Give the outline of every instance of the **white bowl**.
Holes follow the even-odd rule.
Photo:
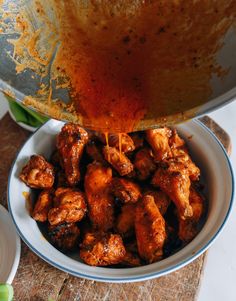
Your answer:
[[[19,174],[23,166],[32,154],[37,153],[49,157],[55,147],[55,137],[60,130],[64,123],[55,120],[51,120],[46,123],[30,137],[20,151],[14,163],[9,177],[8,196],[8,201],[9,209],[20,236],[29,247],[39,256],[50,264],[64,271],[76,276],[106,282],[131,282],[154,278],[167,274],[176,270],[191,262],[204,252],[212,243],[219,234],[224,226],[231,210],[233,199],[233,174],[229,159],[222,145],[214,135],[201,122],[193,120],[177,126],[176,127],[181,136],[185,138],[190,148],[192,157],[201,169],[205,184],[207,188],[206,195],[209,201],[209,206],[207,220],[199,234],[185,247],[173,255],[156,263],[134,268],[113,268],[91,267],[79,261],[79,257],[73,258],[63,254],[52,246],[43,236],[37,224],[30,216],[26,208],[24,199],[22,192],[31,190],[24,183],[19,180]]]

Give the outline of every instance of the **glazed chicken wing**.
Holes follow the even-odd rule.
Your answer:
[[[154,159],[151,155],[151,150],[148,148],[143,148],[136,153],[134,161],[134,166],[137,172],[137,175],[140,181],[148,179],[155,170],[156,168],[156,163],[155,165]]]
[[[155,203],[157,206],[162,216],[165,214],[171,202],[170,198],[167,195],[167,194],[162,191],[156,191],[152,190],[147,192],[146,191],[145,195],[151,195],[154,199]]]
[[[133,181],[122,178],[113,178],[112,183],[112,192],[115,197],[115,198],[124,203],[130,202],[133,203],[137,202],[141,195],[141,191],[138,185],[135,183]]]
[[[117,234],[112,234],[90,233],[86,233],[82,245],[81,243],[80,255],[81,259],[86,263],[92,266],[106,266],[120,263],[124,258],[126,253],[124,245],[121,237]]]
[[[188,153],[187,148],[184,147],[184,148],[173,149],[172,152],[173,157],[170,160],[171,163],[172,161],[175,165],[179,163],[180,163],[185,166],[185,167],[188,171],[189,176],[192,181],[196,181],[199,180],[200,174],[200,170],[194,163],[191,159]]]
[[[46,161],[44,157],[40,155],[34,155],[32,156],[31,156],[29,161],[23,168],[20,175],[20,179],[28,186],[31,188],[46,189],[50,188],[53,186],[54,180],[54,169],[52,165]]]
[[[179,219],[179,230],[178,234],[180,239],[183,241],[188,242],[192,240],[197,234],[199,230],[200,223],[199,223],[201,218],[202,218],[204,211],[204,200],[202,196],[192,187],[191,186],[189,199],[190,203],[191,207],[192,205],[193,214],[191,217],[187,218],[184,220],[180,218]]]
[[[163,128],[154,129],[148,130],[146,132],[146,138],[152,149],[154,154],[154,157],[156,161],[160,161],[170,156],[171,156],[171,150],[169,144],[169,138],[171,137],[172,133],[172,132],[169,128],[165,127]]]
[[[187,171],[184,167],[180,173],[179,166],[175,171],[175,166],[167,168],[159,168],[154,175],[152,182],[153,185],[161,188],[169,197],[175,204],[178,210],[179,215],[183,220],[187,217],[192,216],[192,208],[189,202],[190,184],[190,179]]]
[[[140,202],[137,204],[135,216],[135,229],[138,248],[139,254],[141,258],[150,263],[156,262],[162,258],[163,254],[163,248],[166,238],[165,221],[158,208],[155,202],[153,197],[149,195],[145,195]]]
[[[100,230],[104,230],[105,231],[113,227],[114,219],[114,201],[112,196],[110,193],[110,189],[112,178],[112,172],[111,168],[104,167],[104,166],[97,162],[95,162],[87,166],[87,171],[85,177],[85,193],[86,193],[89,210],[89,217],[94,226]]]
[[[53,190],[51,189],[47,189],[49,190],[43,190],[40,194],[36,202],[33,212],[32,216],[36,221],[43,222],[47,221],[48,217],[48,213],[53,204]]]
[[[70,188],[58,188],[55,192],[54,203],[53,208],[50,209],[48,215],[48,219],[50,224],[53,225],[57,225],[61,223],[67,222],[68,223],[72,223],[80,221],[84,217],[87,210],[85,199],[85,197],[83,193],[77,190]]]
[[[133,235],[134,231],[135,210],[135,204],[129,203],[126,204],[121,207],[121,212],[118,216],[116,222],[116,229],[119,234],[123,237],[129,237]]]
[[[103,149],[103,153],[105,158],[121,176],[124,176],[130,174],[133,170],[133,165],[129,159],[124,153],[120,153],[117,149],[113,147],[105,146]]]
[[[49,223],[48,230],[48,235],[51,242],[55,247],[64,252],[70,251],[74,249],[78,243],[78,239],[80,234],[80,231],[76,224],[72,223],[62,223],[64,224],[56,225],[50,225]]]
[[[61,131],[57,137],[57,147],[60,155],[62,159],[62,164],[66,174],[68,183],[72,186],[76,185],[80,180],[80,174],[79,165],[80,161],[83,151],[84,147],[88,140],[88,133],[82,128],[75,124],[69,123],[64,125]]]
[[[185,141],[179,136],[176,129],[174,129],[173,128],[172,133],[169,139],[169,144],[171,148],[179,148],[184,146],[185,145]]]
[[[108,135],[108,144],[109,146],[117,148],[119,150],[124,153],[133,151],[135,148],[134,143],[132,139],[128,134],[124,133],[117,134],[117,133],[109,134]],[[107,143],[105,135],[106,134],[100,133],[97,134],[102,143],[105,144]]]

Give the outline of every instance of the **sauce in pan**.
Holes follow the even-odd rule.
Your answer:
[[[63,110],[72,112],[73,122],[78,122],[85,127],[106,132],[130,132],[136,129],[146,128],[165,121],[167,116],[183,116],[177,120],[189,117],[186,112],[207,102],[212,97],[211,80],[213,75],[220,77],[227,72],[217,62],[217,52],[222,48],[224,36],[235,22],[236,16],[236,0],[196,0],[192,1],[180,0],[142,0],[109,0],[50,0],[46,2],[41,0],[35,0],[28,3],[34,16],[43,23],[38,30],[34,30],[34,24],[31,20],[32,14],[28,15],[29,7],[20,11],[17,17],[17,29],[20,34],[19,38],[13,41],[16,71],[21,72],[30,67],[44,79],[50,74],[49,88],[42,85],[38,92],[39,98],[46,101],[38,101],[33,95],[26,98],[25,104],[31,105],[59,119],[68,119],[66,115],[62,115]],[[53,98],[52,87],[53,81],[60,86],[68,87],[71,100],[69,106]],[[57,72],[63,75],[66,80],[59,84]],[[55,17],[56,22],[51,20],[52,13]]]
[[[220,74],[222,71],[215,61],[215,55],[221,44],[220,40],[234,20],[236,13],[236,1],[205,1],[200,0],[192,1],[175,0],[164,1],[70,1],[59,0],[55,2],[60,28],[61,47],[57,59],[71,80],[72,94],[77,111],[83,115],[83,125],[115,132],[130,132],[141,119],[157,118],[184,111],[202,104],[207,101],[211,93],[210,80],[213,73]]]

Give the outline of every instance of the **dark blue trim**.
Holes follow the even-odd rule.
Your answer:
[[[21,237],[23,241],[27,244],[29,248],[41,258],[53,266],[63,271],[65,271],[75,276],[86,278],[91,280],[111,282],[129,282],[145,280],[154,278],[162,276],[174,271],[186,265],[191,262],[198,257],[205,251],[207,250],[222,230],[231,212],[234,199],[234,176],[231,164],[228,156],[222,144],[214,134],[202,123],[198,120],[192,120],[196,123],[210,133],[213,138],[214,138],[221,148],[224,154],[228,164],[230,170],[232,182],[232,192],[230,201],[230,205],[224,220],[218,230],[212,238],[197,252],[193,255],[177,264],[160,272],[152,273],[142,276],[133,277],[121,278],[114,278],[110,277],[110,278],[91,276],[85,275],[78,272],[73,271],[65,267],[61,266],[56,263],[52,261],[36,250],[24,236],[18,227],[15,221],[12,213],[11,206],[10,201],[9,203],[10,180],[12,176],[12,171],[19,154],[29,139],[25,142],[19,151],[12,165],[9,176],[8,181],[8,208],[16,228],[18,233]],[[33,134],[34,135],[41,127]],[[47,123],[51,121],[49,120]],[[99,267],[96,268],[99,269]]]

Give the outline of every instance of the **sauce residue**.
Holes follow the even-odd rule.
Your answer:
[[[217,52],[222,48],[224,36],[235,22],[236,16],[236,0],[228,0],[209,1],[203,0],[187,1],[183,0],[129,1],[120,0],[100,1],[50,0],[46,2],[41,0],[33,0],[29,5],[42,26],[35,29],[35,24],[25,8],[18,13],[16,23],[20,37],[12,42],[15,50],[13,58],[16,62],[16,72],[21,72],[30,67],[43,78],[51,77],[46,86],[38,90],[38,99],[30,95],[25,99],[25,103],[44,111],[59,119],[71,119],[68,112],[72,114],[74,120],[89,128],[110,132],[129,132],[139,128],[153,126],[156,122],[164,123],[168,116],[182,120],[189,117],[184,112],[191,110],[207,102],[210,98],[212,93],[210,81],[213,74],[223,78],[226,71],[216,61]],[[68,87],[72,102],[68,106],[53,97],[52,81],[56,81],[58,87]]]

